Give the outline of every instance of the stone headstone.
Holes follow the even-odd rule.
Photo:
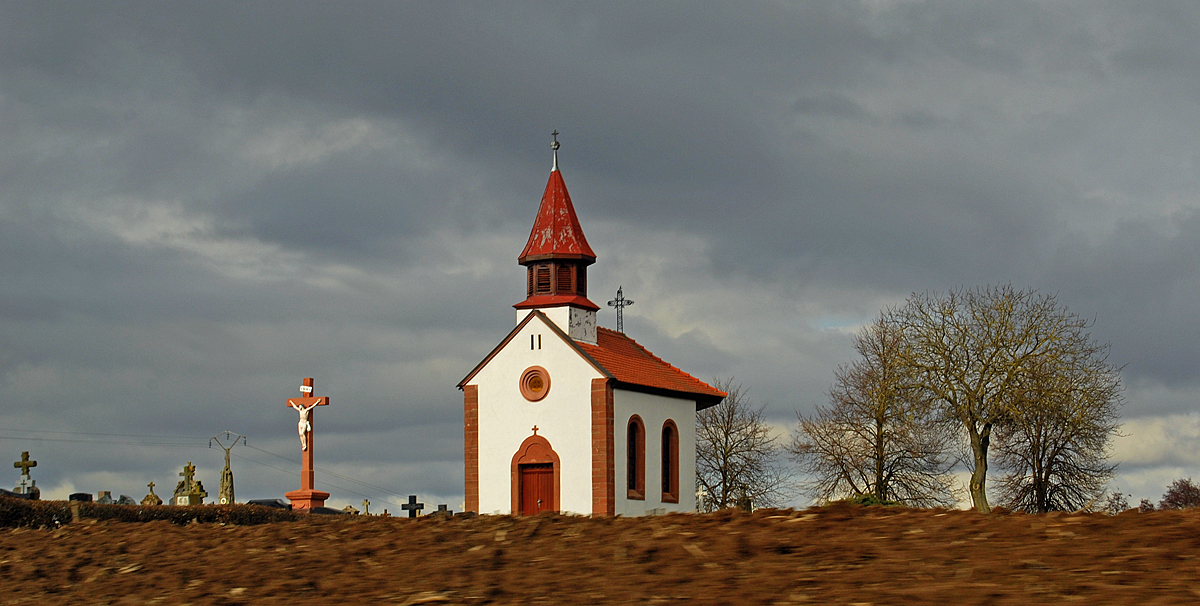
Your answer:
[[[99,504],[113,504],[115,502],[111,496],[111,491],[100,491],[97,495],[95,502]]]
[[[209,495],[204,489],[202,483],[194,478],[195,468],[190,461],[184,467],[180,475],[184,478],[177,485],[171,501],[172,505],[182,505],[186,506],[203,504],[203,499]]]
[[[138,505],[137,501],[127,495],[120,495],[119,499],[116,502],[116,504],[123,505]]]
[[[71,493],[68,498],[69,501],[82,502],[92,502],[94,497],[89,493]]]
[[[448,510],[448,505],[444,504],[439,504],[436,511],[431,514],[431,515],[443,517],[451,517],[454,511]]]
[[[40,499],[40,490],[36,485],[36,481],[32,479],[29,470],[33,467],[37,467],[37,462],[30,459],[28,451],[22,451],[21,460],[14,463],[14,468],[18,468],[22,470],[21,475],[21,480],[14,490],[17,494],[30,495],[26,498],[34,500]]]
[[[341,511],[347,514],[355,515],[359,515],[361,512],[356,508],[350,505],[348,505],[341,510]]]
[[[162,505],[162,500],[159,496],[155,494],[153,489],[155,484],[154,482],[149,482],[148,486],[150,490],[149,494],[142,499],[141,504],[143,506],[157,506]]]

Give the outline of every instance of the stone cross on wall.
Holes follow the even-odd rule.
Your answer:
[[[424,503],[418,503],[416,500],[416,495],[410,495],[407,503],[401,505],[401,509],[408,511],[410,519],[418,516],[420,511],[424,508]]]
[[[329,494],[315,489],[315,481],[313,449],[313,412],[316,407],[328,405],[330,400],[328,397],[313,397],[314,385],[314,378],[303,378],[300,390],[302,397],[287,399],[287,406],[299,413],[298,432],[302,448],[301,490],[285,493],[291,502],[294,509],[307,510],[317,507],[322,507]]]

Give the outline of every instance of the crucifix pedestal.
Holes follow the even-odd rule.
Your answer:
[[[322,507],[331,494],[314,489],[313,438],[313,409],[318,406],[329,405],[329,397],[313,397],[313,378],[304,378],[300,391],[305,397],[287,399],[287,405],[299,413],[298,433],[302,443],[302,456],[301,489],[285,493],[291,504],[294,511],[306,511],[318,507]]]

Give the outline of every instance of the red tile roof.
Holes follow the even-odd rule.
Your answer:
[[[594,261],[596,257],[586,240],[575,212],[560,171],[552,170],[527,245],[518,257],[519,263],[546,258],[570,258]]]
[[[620,383],[648,388],[697,396],[699,401],[709,405],[716,404],[727,395],[664,361],[624,334],[604,328],[597,328],[597,345],[574,341],[576,345],[602,367],[610,375]]]

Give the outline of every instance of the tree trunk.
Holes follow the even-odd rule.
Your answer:
[[[990,507],[987,500],[986,491],[987,459],[987,452],[990,439],[990,424],[985,424],[980,433],[971,435],[971,443],[974,461],[974,469],[971,476],[969,487],[974,509],[979,512],[984,513],[990,512]]]
[[[877,416],[875,431],[875,495],[878,500],[883,501],[887,501],[884,481],[884,460],[885,456],[884,443],[884,435],[883,420]]]

